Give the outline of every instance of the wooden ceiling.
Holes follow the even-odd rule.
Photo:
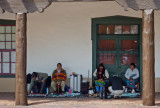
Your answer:
[[[131,8],[135,10],[138,10],[151,9],[159,10],[160,8],[160,0],[114,0],[123,7],[126,8]]]
[[[40,12],[44,12],[42,11],[49,6],[52,2],[93,2],[100,1],[98,2],[103,1],[115,1],[120,5],[126,9],[127,8],[131,8],[135,10],[146,9],[160,9],[160,0],[0,0],[0,13],[2,13],[6,11],[12,13],[32,13],[36,11]]]

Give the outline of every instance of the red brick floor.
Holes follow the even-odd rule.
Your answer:
[[[141,98],[133,98],[115,99],[105,99],[101,100],[98,98],[92,98],[94,97],[86,98],[28,98],[28,104],[30,105],[26,107],[29,108],[27,107],[36,108],[140,108],[144,107],[145,108],[160,107],[160,94],[156,94],[156,106],[150,106],[146,107],[142,106],[142,102]],[[14,93],[0,93],[0,108],[11,108],[15,107],[14,104]],[[15,108],[24,108],[21,106],[17,107]]]

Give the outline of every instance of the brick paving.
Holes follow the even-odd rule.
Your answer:
[[[155,108],[160,107],[160,93],[156,94],[156,105],[151,107],[152,106],[145,107],[147,106],[142,106],[142,102],[141,98],[133,98],[115,99],[104,99],[102,100],[98,98],[88,97],[90,98],[28,98],[28,102],[29,106],[14,106],[14,93],[0,93],[0,108],[143,108],[141,107],[148,108]]]

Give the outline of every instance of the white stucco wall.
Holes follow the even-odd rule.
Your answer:
[[[111,1],[109,2],[86,2],[80,3],[76,2],[72,3],[71,2],[67,3],[54,3],[43,12],[45,13],[40,13],[28,14],[28,23],[27,29],[28,41],[27,72],[30,73],[34,71],[41,72],[47,72],[50,76],[54,68],[56,68],[56,63],[61,62],[68,75],[74,72],[81,74],[87,78],[88,72],[89,69],[90,73],[90,77],[91,79],[92,63],[92,52],[91,29],[91,18],[100,17],[119,15],[137,17],[142,17],[142,11],[135,11],[131,9],[128,11],[123,11],[125,10],[115,2]],[[160,67],[160,48],[159,50],[160,42],[159,44],[160,38],[160,20],[159,22],[160,16],[160,11],[155,11],[155,66],[156,78],[160,77],[160,71],[159,73]],[[7,13],[3,14],[0,14],[0,19],[15,19],[15,15]]]
[[[159,49],[160,45],[160,11],[155,11],[155,76],[156,78],[160,78],[160,47]]]
[[[28,17],[28,68],[27,72],[38,71],[42,71],[51,73],[54,68],[56,68],[56,63],[61,62],[66,70],[68,74],[75,72],[80,73],[87,77],[88,70],[90,70],[90,76],[91,78],[92,62],[92,52],[91,29],[91,18],[118,15],[130,16],[137,17],[141,17],[142,11],[135,11],[131,9],[128,11],[126,11],[115,2],[100,2],[88,3],[54,3],[48,8],[47,8],[43,14],[29,14]],[[156,77],[160,77],[160,73],[158,71],[160,68],[159,64],[160,62],[160,50],[158,50],[159,43],[160,37],[159,38],[160,33],[158,29],[159,29],[160,21],[158,20],[160,16],[160,12],[155,11],[155,31],[156,59],[155,67],[156,71]]]

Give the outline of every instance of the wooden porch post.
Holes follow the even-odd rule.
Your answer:
[[[154,44],[154,10],[150,9],[146,10],[143,10],[143,45],[142,43],[143,47],[143,97],[142,95],[143,99],[143,105],[145,105],[150,106],[155,105],[155,72],[154,65],[155,61]]]
[[[26,32],[27,14],[23,13],[24,14],[16,14],[16,84],[15,101],[15,105],[27,105],[27,89],[26,84],[27,86],[26,81],[26,66],[27,50],[27,39]]]

